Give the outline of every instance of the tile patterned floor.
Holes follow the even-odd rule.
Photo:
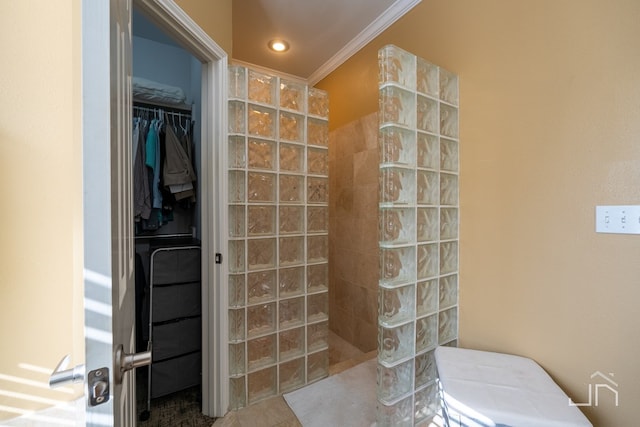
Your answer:
[[[348,342],[333,332],[329,331],[328,341],[329,347],[329,365],[332,366],[345,361],[358,358],[364,355],[364,353],[353,345]]]
[[[212,427],[297,427],[301,425],[293,412],[289,407],[282,396],[276,396],[237,411],[231,411],[223,418],[216,420]],[[331,376],[376,356],[376,352],[364,353],[335,334],[330,331],[329,336],[329,361],[330,365],[329,372]]]

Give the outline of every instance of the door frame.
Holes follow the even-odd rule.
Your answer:
[[[220,417],[226,413],[228,406],[228,353],[226,345],[227,339],[227,292],[223,280],[227,275],[226,263],[216,264],[215,253],[224,253],[225,235],[221,232],[226,229],[227,216],[223,212],[227,197],[225,168],[227,131],[227,72],[228,54],[217,44],[172,0],[134,0],[133,5],[155,24],[173,38],[202,63],[201,106],[201,148],[202,158],[200,168],[202,172],[199,182],[201,194],[202,297],[202,412],[206,415]]]

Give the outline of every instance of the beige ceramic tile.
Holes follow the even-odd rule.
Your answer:
[[[230,412],[223,418],[216,420],[212,427],[297,427],[301,425],[292,411],[281,396],[277,396],[257,403],[245,408],[235,411]]]
[[[353,343],[356,346],[362,351],[365,352],[374,351],[377,347],[377,326],[375,325],[358,319],[356,322],[356,332]]]
[[[379,126],[378,113],[374,112],[366,116],[361,119],[362,123],[362,129],[363,135],[365,142],[367,148],[371,150],[378,150],[378,142]]]
[[[361,355],[354,358],[337,363],[329,367],[329,371],[330,375],[338,374],[343,371],[366,361],[376,357],[378,352],[375,350],[370,352],[365,353],[361,353]]]
[[[231,411],[223,418],[217,419],[212,427],[301,427],[301,424],[282,396],[273,397],[236,411]],[[363,362],[376,357],[376,351],[363,352],[330,330],[329,338],[330,375],[334,375]]]
[[[354,129],[356,133],[352,141],[354,153],[357,153],[368,150],[366,143],[365,134],[365,130],[361,121],[357,121]]]
[[[378,182],[358,182],[353,189],[358,196],[354,198],[354,201],[362,211],[362,217],[372,221],[377,220],[378,214],[378,203],[379,199],[378,188]]]
[[[336,233],[341,237],[336,243],[338,247],[347,248],[351,246],[345,242],[345,233],[349,233],[353,228],[357,219],[347,214],[349,213],[343,207],[335,208],[332,212],[330,209],[330,215],[335,215],[339,217],[335,221],[334,227],[329,230],[329,233]]]
[[[377,289],[373,290],[369,289],[367,303],[367,312],[364,317],[364,320],[373,325],[377,326],[378,322],[377,323],[378,315],[378,302],[379,290]],[[375,338],[377,338],[377,330],[375,334]]]
[[[361,357],[363,352],[332,331],[330,331],[328,339],[329,343],[329,363],[332,365],[349,360]]]
[[[236,410],[228,413],[223,417],[217,419],[214,423],[212,427],[240,427],[241,425],[237,419],[237,415]]]
[[[351,187],[353,183],[353,155],[344,153],[339,155],[339,159],[334,163],[335,169],[330,170],[330,175],[334,176],[337,181],[343,186]]]
[[[349,299],[349,293],[350,287],[348,283],[344,279],[338,278],[336,280],[336,288],[334,294],[336,303],[336,307],[340,310],[337,314],[340,315],[343,313],[347,316],[351,316],[353,312],[353,306]]]
[[[369,289],[376,292],[377,296],[379,272],[378,273],[379,266],[379,256],[376,250],[374,253],[367,253],[360,258],[356,266],[356,273],[360,279],[360,284],[367,287]]]
[[[354,154],[353,159],[353,169],[354,175],[353,182],[358,184],[369,183],[378,183],[378,168],[379,162],[377,150],[368,150],[368,149]]]
[[[281,396],[277,396],[255,404],[247,408],[247,411],[239,411],[238,418],[241,426],[264,427],[285,426],[283,425],[298,426],[302,425],[297,420],[294,414]]]
[[[358,263],[362,256],[362,252],[352,249],[348,251],[343,251],[342,255],[345,259],[343,261],[346,267],[344,272],[342,276],[348,283],[353,284],[357,283],[361,280],[358,276]],[[356,241],[356,237],[349,237],[352,241]],[[353,300],[351,303],[353,304]]]
[[[378,113],[373,113],[361,119],[330,132],[331,167],[330,232],[333,237],[330,243],[330,328],[352,344],[364,349],[375,349],[377,344],[377,327],[378,255]]]
[[[339,154],[351,155],[355,152],[358,145],[358,141],[361,140],[363,141],[362,131],[361,127],[359,127],[357,122],[353,122],[348,124],[341,128],[334,131],[338,134],[337,137],[337,146],[339,150]]]
[[[371,290],[365,287],[356,286],[356,291],[358,295],[356,299],[357,304],[354,310],[354,316],[359,320],[372,324],[376,323],[377,317],[377,292]],[[370,303],[375,299],[376,303],[375,307]]]
[[[338,307],[335,311],[335,317],[331,329],[337,334],[349,342],[353,342],[355,335],[355,327],[352,316]],[[330,320],[331,323],[331,317]]]

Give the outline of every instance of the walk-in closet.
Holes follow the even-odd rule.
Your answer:
[[[138,370],[136,390],[140,425],[151,425],[155,417],[177,420],[166,412],[188,405],[201,407],[202,361],[202,329],[201,226],[200,207],[203,202],[200,182],[206,171],[201,170],[201,125],[200,121],[201,79],[201,63],[138,11],[133,12],[133,127],[133,201],[136,259],[136,340],[137,352],[152,348],[152,366]],[[159,399],[163,409],[157,409]]]

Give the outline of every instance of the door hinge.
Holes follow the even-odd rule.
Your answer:
[[[217,264],[221,264],[222,262],[222,254],[220,253],[216,253],[215,256],[215,263]]]

